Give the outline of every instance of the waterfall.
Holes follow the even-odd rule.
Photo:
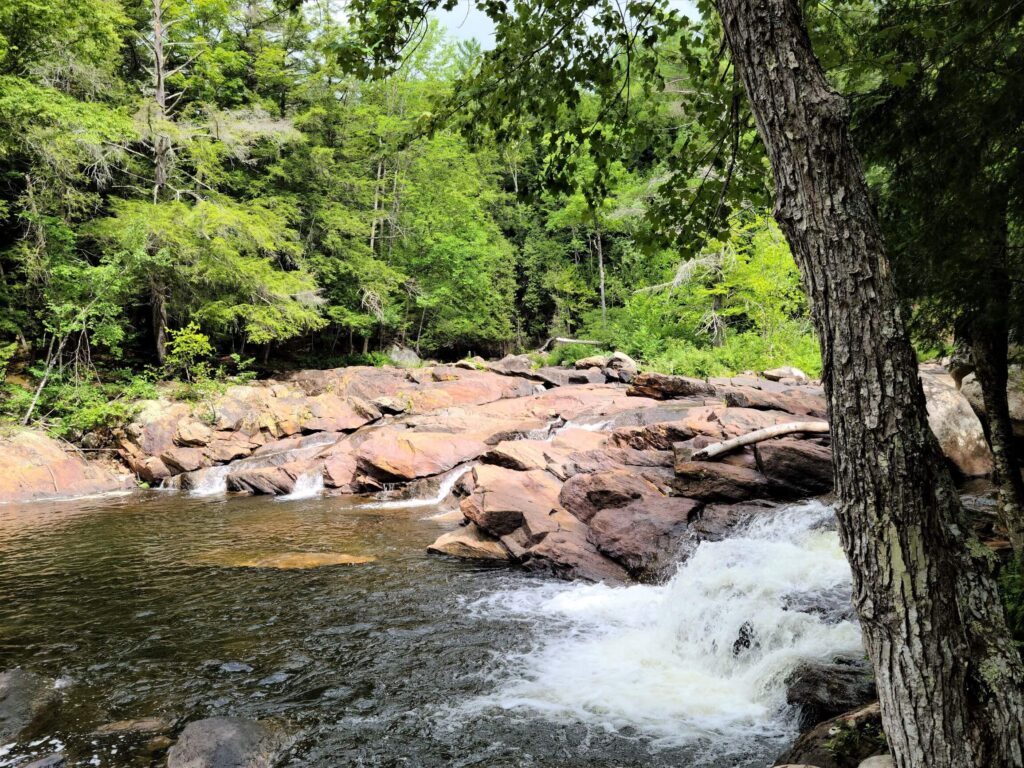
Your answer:
[[[190,496],[202,497],[226,494],[227,488],[226,479],[232,468],[228,465],[221,465],[194,471],[186,476],[187,485]]]
[[[801,660],[827,660],[838,654],[863,655],[859,627],[843,617],[850,600],[850,571],[834,531],[828,528],[834,511],[818,502],[807,502],[767,513],[723,541],[701,543],[668,583],[656,586],[616,586],[546,583],[518,586],[474,602],[470,609],[484,616],[530,622],[536,626],[535,645],[505,658],[496,673],[494,692],[467,705],[470,709],[516,713],[578,722],[604,729],[645,734],[662,746],[702,746],[713,740],[720,758],[723,745],[740,753],[755,740],[792,738],[796,726],[785,700],[785,677]],[[810,613],[786,609],[789,605],[809,602],[825,611]]]
[[[276,501],[287,501],[308,499],[318,497],[321,495],[324,489],[324,482],[322,474],[317,471],[302,474],[296,479],[293,489],[290,493],[276,497]]]
[[[377,509],[399,509],[436,506],[443,503],[451,493],[459,479],[473,468],[473,463],[457,467],[441,477],[439,487],[432,497],[416,499],[402,499],[371,503],[363,506],[366,508]]]

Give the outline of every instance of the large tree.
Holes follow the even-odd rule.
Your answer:
[[[884,240],[850,133],[846,102],[828,83],[812,48],[798,0],[715,0],[724,35],[770,160],[775,184],[776,215],[802,271],[823,353],[823,377],[830,410],[841,537],[854,573],[856,607],[878,680],[885,730],[899,768],[1024,766],[1024,667],[1008,635],[986,552],[971,536],[954,484],[927,422],[924,399]],[[664,3],[634,1],[625,6],[603,0],[544,0],[536,4],[481,3],[497,26],[497,45],[467,89],[479,114],[491,113],[500,128],[523,105],[535,114],[558,113],[558,104],[575,103],[588,88],[608,101],[602,114],[613,115],[637,68],[646,64],[632,57],[635,40],[656,41],[661,31],[677,29]],[[354,9],[363,26],[362,44],[348,49],[352,62],[386,63],[433,7],[454,5],[454,0],[399,4],[377,0],[357,0]],[[599,159],[608,153],[607,130],[600,122],[548,137],[555,160],[563,147],[586,142]]]

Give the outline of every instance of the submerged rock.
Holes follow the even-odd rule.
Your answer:
[[[118,735],[127,733],[148,734],[158,734],[171,730],[172,724],[163,718],[155,717],[147,717],[138,719],[117,721],[104,724],[96,728],[94,733],[98,735]]]
[[[270,768],[286,747],[289,741],[282,728],[276,724],[233,717],[215,717],[189,723],[169,751],[167,757],[167,768]]]
[[[324,552],[285,552],[258,557],[232,556],[223,556],[217,559],[217,564],[229,567],[235,567],[265,569],[298,570],[341,565],[355,565],[375,562],[378,558],[371,556]]]
[[[19,739],[31,738],[42,730],[48,721],[55,713],[60,702],[60,698],[52,680],[26,670],[17,668],[0,673],[0,744]]]

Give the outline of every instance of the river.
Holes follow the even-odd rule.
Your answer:
[[[50,731],[34,744],[0,745],[0,766],[13,766],[62,746],[72,766],[160,766],[133,736],[97,737],[94,728],[110,721],[157,716],[176,722],[222,714],[281,719],[298,737],[283,763],[289,766],[589,766],[764,766],[795,736],[795,715],[785,707],[784,676],[799,660],[859,651],[859,632],[851,623],[784,609],[792,594],[842,595],[850,579],[826,508],[814,501],[780,511],[723,542],[702,544],[667,585],[621,588],[563,583],[519,571],[426,555],[425,547],[442,529],[433,506],[368,505],[343,497],[320,498],[314,487],[290,500],[152,491],[69,503],[0,506],[0,670],[18,666],[50,676],[63,688],[64,704]],[[252,567],[291,553],[339,553],[369,562],[307,569]],[[742,632],[753,638],[748,648],[735,643]]]

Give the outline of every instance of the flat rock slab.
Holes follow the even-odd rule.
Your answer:
[[[182,732],[178,740],[168,751],[167,768],[270,768],[289,741],[283,730],[275,724],[232,717],[215,717],[189,723]]]

